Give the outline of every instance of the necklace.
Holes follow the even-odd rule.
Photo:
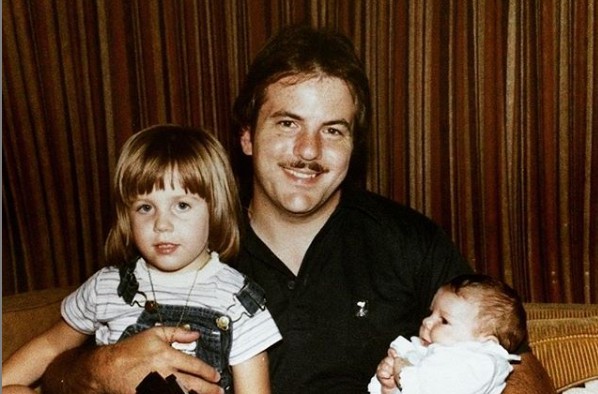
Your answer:
[[[160,304],[158,303],[152,278],[150,265],[148,264],[147,268],[148,272],[148,277],[150,284],[152,293],[154,300],[147,300],[144,307],[147,312],[157,312],[163,331],[164,331],[164,324],[162,316],[160,310]],[[177,330],[180,326],[186,314],[191,295],[197,281],[199,274],[199,272],[203,269],[210,259],[212,255],[208,255],[206,260],[199,266],[195,272],[193,281],[186,298],[183,310],[175,327]],[[169,342],[171,345],[174,342],[173,339],[176,333],[176,329],[171,336]]]

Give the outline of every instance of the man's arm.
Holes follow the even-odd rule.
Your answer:
[[[546,371],[537,358],[531,352],[521,353],[521,360],[520,364],[515,364],[513,371],[507,380],[507,384],[503,394],[552,394],[556,393],[555,389],[551,380]]]
[[[86,346],[68,351],[59,356],[50,364],[43,378],[43,393],[86,394],[108,393],[113,394],[133,394],[136,387],[149,372],[156,371],[165,377],[175,373],[178,382],[187,388],[203,394],[222,393],[222,389],[216,383],[221,379],[217,371],[203,361],[172,348],[168,343],[166,338],[171,338],[177,342],[186,343],[197,339],[198,333],[170,327],[158,327],[145,331],[113,345],[94,347]]]

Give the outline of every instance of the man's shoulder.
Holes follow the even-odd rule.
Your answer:
[[[343,196],[341,202],[341,209],[345,210],[352,215],[362,215],[371,218],[374,223],[378,223],[383,226],[397,226],[400,228],[407,228],[420,229],[428,231],[438,228],[438,225],[425,215],[413,208],[384,196],[365,190],[361,190],[349,188],[343,191]]]
[[[552,382],[545,369],[536,357],[530,352],[526,352],[521,355],[521,362],[514,365],[514,370],[508,378],[506,387],[503,394],[539,394],[556,393]]]

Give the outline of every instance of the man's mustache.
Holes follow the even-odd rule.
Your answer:
[[[329,171],[323,166],[317,162],[293,161],[295,162],[290,162],[282,165],[284,166],[284,167],[296,169],[307,169],[311,171],[319,173],[323,173]]]

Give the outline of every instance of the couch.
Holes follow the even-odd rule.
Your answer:
[[[574,387],[581,386],[588,381],[598,379],[598,304],[562,304],[540,303],[529,303],[525,305],[528,321],[529,343],[534,353],[548,372],[558,393]]]
[[[527,303],[525,306],[528,316],[529,343],[533,351],[546,369],[559,393],[573,387],[579,386],[590,380],[598,379],[598,304],[565,304]],[[51,326],[60,317],[60,302],[64,296],[71,292],[74,288],[57,288],[2,297],[2,359],[4,360],[26,341]]]

